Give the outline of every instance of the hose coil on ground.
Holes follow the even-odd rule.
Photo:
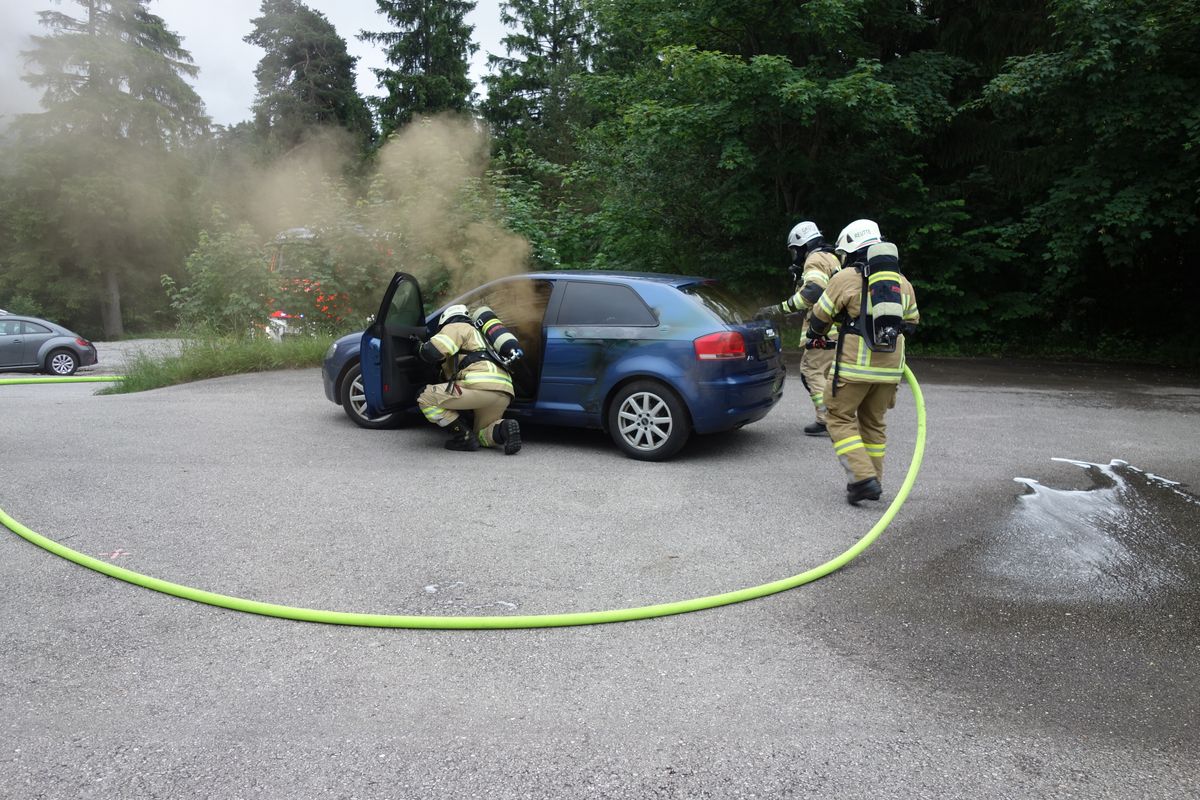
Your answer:
[[[796,575],[754,587],[693,599],[639,607],[602,611],[531,615],[479,616],[434,616],[379,614],[320,610],[280,605],[219,594],[147,576],[80,553],[25,527],[0,508],[0,524],[32,543],[71,562],[123,581],[185,599],[238,611],[293,620],[353,626],[451,630],[516,629],[577,626],[648,619],[703,610],[765,597],[812,582],[840,569],[866,550],[892,521],[910,493],[922,463],[926,438],[926,420],[923,394],[912,372],[905,366],[904,377],[913,393],[917,416],[917,432],[913,455],[905,478],[897,494],[876,524],[847,550],[829,561]],[[6,379],[0,383],[69,382],[73,379]]]

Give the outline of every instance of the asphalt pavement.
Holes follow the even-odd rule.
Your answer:
[[[1200,695],[1200,541],[1200,387],[1185,379],[1048,364],[1014,372],[916,362],[928,405],[930,441],[914,494],[881,539],[843,571],[781,595],[708,611],[634,623],[531,631],[443,632],[338,627],[253,616],[172,598],[79,568],[0,529],[0,788],[12,798],[1195,798],[1200,791],[1196,697]],[[530,427],[521,454],[446,452],[431,426],[379,432],[357,429],[322,394],[316,369],[230,377],[132,395],[94,396],[95,385],[0,386],[0,507],[29,527],[80,551],[156,577],[231,595],[313,608],[407,614],[533,614],[636,606],[713,594],[796,574],[844,551],[881,516],[883,503],[844,504],[844,479],[827,439],[800,435],[812,412],[793,371],[780,407],[745,430],[694,440],[674,462],[652,465],[625,459],[601,433]],[[886,501],[905,475],[915,436],[913,400],[905,388],[889,419]]]

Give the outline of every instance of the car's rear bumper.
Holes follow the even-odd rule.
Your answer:
[[[91,348],[83,349],[80,353],[80,367],[87,367],[96,365],[98,362],[98,354],[95,348]]]
[[[697,384],[698,396],[695,403],[689,403],[692,414],[694,430],[698,433],[712,433],[736,428],[764,418],[781,398],[786,372],[781,360],[777,364],[765,370],[748,374],[730,375],[718,380],[706,381]]]

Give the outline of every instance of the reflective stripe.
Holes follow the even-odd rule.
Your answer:
[[[816,305],[828,316],[831,318],[834,316],[834,305],[828,293],[823,293],[821,297],[818,300]]]
[[[448,356],[456,353],[459,349],[457,343],[450,337],[441,333],[439,333],[430,338],[430,343],[434,345],[439,351]]]
[[[512,379],[506,376],[482,374],[478,373],[467,373],[459,378],[458,383],[468,386],[476,386],[484,384],[497,384],[508,388],[512,388]]]
[[[815,283],[823,287],[827,286],[828,282],[828,276],[822,271],[815,269],[811,269],[803,273],[802,278],[802,283]]]
[[[868,280],[868,286],[872,285],[879,281],[888,280],[899,284],[901,281],[901,276],[899,273],[892,271],[879,271],[871,274]]]
[[[446,414],[446,409],[435,406],[426,406],[421,409],[426,419],[432,422],[435,422]]]
[[[505,371],[490,361],[480,361],[465,370],[459,377],[458,382],[468,387],[485,387],[490,386],[497,387],[503,390],[511,391],[513,387],[511,376]]]
[[[879,444],[865,443],[864,441],[864,446],[869,456],[874,457],[883,458],[885,454],[886,444]]]
[[[857,449],[865,447],[860,436],[852,436],[834,443],[835,454],[840,456]]]
[[[861,382],[899,383],[903,373],[903,367],[878,367],[851,365],[843,363],[839,365],[839,373],[842,378],[853,378]]]

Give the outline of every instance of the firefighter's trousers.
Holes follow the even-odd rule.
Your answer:
[[[895,403],[899,384],[871,382],[839,382],[836,394],[829,392],[825,398],[827,409],[827,427],[835,452],[846,471],[851,483],[875,477],[882,483],[886,438],[885,414]]]
[[[836,353],[835,349],[804,349],[801,356],[800,369],[803,382],[810,395],[815,408],[817,422],[827,423],[826,414],[827,405],[824,397],[828,372],[834,360]]]
[[[495,446],[494,431],[495,425],[502,417],[512,398],[506,392],[483,389],[475,389],[454,385],[448,391],[445,383],[427,385],[416,400],[426,419],[442,427],[449,426],[459,418],[458,411],[474,411],[474,431],[480,443],[486,447]]]

